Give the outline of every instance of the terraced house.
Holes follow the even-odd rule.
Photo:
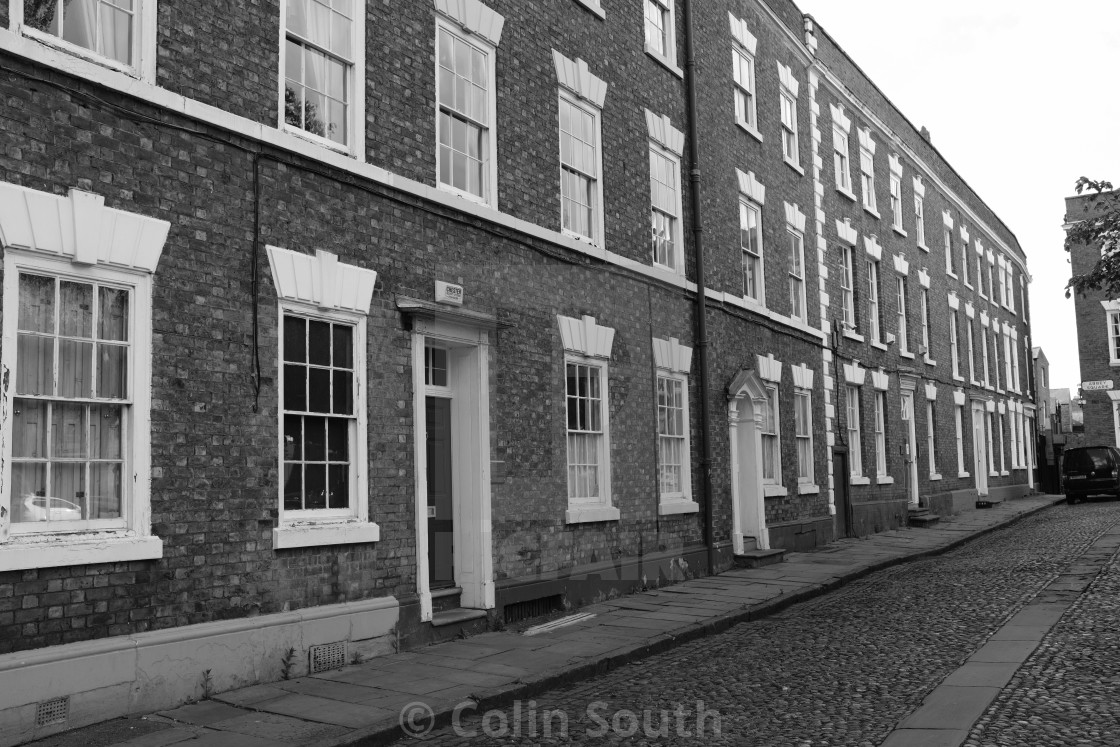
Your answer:
[[[1034,436],[1026,259],[1013,234],[831,38],[789,0],[414,0],[393,3],[299,0],[227,5],[170,0],[2,0],[0,17],[0,231],[3,255],[0,433],[0,742],[42,734],[124,712],[145,711],[215,691],[421,643],[500,620],[510,621],[729,567],[740,557],[801,548],[905,525],[912,511],[1000,499],[1030,490]]]

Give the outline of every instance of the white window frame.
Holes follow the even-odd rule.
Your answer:
[[[855,278],[854,270],[855,252],[854,247],[843,243],[840,247],[841,253],[841,275],[840,279],[843,322],[849,327],[852,332],[858,333],[858,319],[856,313]]]
[[[959,322],[957,310],[950,309],[949,315],[950,344],[953,375],[954,379],[962,380],[960,361],[959,340]]]
[[[988,336],[982,326],[979,333],[982,352],[982,358],[983,386],[990,388],[992,386],[989,369]]]
[[[892,214],[892,227],[899,232],[903,232],[902,197],[902,181],[899,175],[892,173],[890,176],[890,198]]]
[[[929,304],[929,289],[925,287],[920,287],[920,303],[922,344],[924,358],[928,362],[932,360],[931,351],[930,319]]]
[[[65,40],[60,36],[31,27],[24,22],[25,0],[12,0],[9,4],[9,27],[27,38],[67,53],[87,63],[117,71],[151,84],[156,85],[158,0],[134,0],[131,50],[132,63],[124,63],[96,51]]]
[[[961,265],[960,278],[964,285],[971,289],[973,286],[969,266],[969,247],[967,238],[962,238],[961,249]],[[980,286],[982,295],[982,284],[978,275],[977,282]]]
[[[968,477],[969,475],[965,468],[964,441],[963,434],[964,404],[954,404],[954,411],[955,433],[958,470],[958,478]]]
[[[294,42],[322,52],[327,56],[344,62],[347,66],[345,87],[348,107],[345,123],[347,134],[345,141],[340,143],[295,125],[286,122],[286,111],[287,49],[289,34],[287,27],[287,9],[292,0],[280,0],[280,31],[278,65],[278,126],[282,131],[302,137],[329,149],[347,154],[360,160],[364,160],[365,148],[365,58],[365,7],[354,4],[356,16],[351,19],[351,57],[346,58],[311,41],[292,35]],[[438,79],[438,57],[437,53],[437,75]]]
[[[896,289],[898,309],[898,342],[900,355],[905,355],[910,354],[909,337],[907,283],[907,277],[903,275],[899,274],[896,279]]]
[[[975,347],[974,320],[970,317],[967,322],[967,335],[968,349],[969,369],[970,375],[969,379],[971,383],[978,385],[980,383],[976,378],[975,351]]]
[[[804,174],[800,161],[798,115],[798,102],[799,83],[794,76],[791,68],[778,61],[779,79],[780,83],[779,90],[780,120],[783,160],[800,174]]]
[[[767,439],[773,439],[772,459],[769,464],[765,464],[765,449],[763,453],[763,462],[762,468],[764,485],[782,485],[781,434],[779,392],[778,383],[765,382],[765,389],[767,400],[767,407],[772,408],[773,414],[772,422],[768,424],[764,422],[760,429],[763,442]],[[772,476],[766,476],[767,466],[773,472]],[[772,430],[766,430],[767,424]]]
[[[787,225],[787,239],[790,243],[789,291],[790,311],[790,317],[808,323],[808,312],[807,308],[804,248],[804,234],[793,227]],[[800,269],[800,275],[795,271]]]
[[[734,108],[736,123],[757,137],[762,138],[757,129],[757,107],[756,64],[755,55],[736,40],[732,46]],[[744,68],[746,72],[746,81],[741,80],[741,72]]]
[[[887,452],[885,424],[886,412],[886,391],[875,389],[874,394],[874,427],[876,462],[876,480],[887,477]]]
[[[18,365],[19,276],[21,272],[109,285],[130,290],[128,381],[129,400],[95,400],[121,403],[125,409],[122,439],[122,499],[120,519],[78,530],[35,530],[12,523],[11,490],[0,497],[0,571],[21,570],[162,558],[162,540],[151,533],[151,409],[153,276],[170,227],[168,222],[105,207],[102,196],[73,189],[64,197],[0,182],[0,240],[3,245],[3,338],[0,347],[0,368],[9,374],[12,383],[7,406],[0,411],[0,484],[12,486],[13,422]],[[35,249],[16,249],[16,241]]]
[[[683,77],[683,73],[677,65],[676,46],[675,0],[643,0],[643,23],[645,43],[645,52],[672,71],[676,75]],[[660,36],[660,43],[665,49],[659,50],[650,43],[652,26],[650,18],[651,9],[659,14],[663,25]]]
[[[918,247],[927,251],[925,227],[924,206],[924,198],[922,195],[915,193],[914,198],[915,220],[916,243]]]
[[[564,135],[558,119],[558,152],[560,163],[561,232],[565,235],[589,241],[598,246],[604,246],[604,219],[603,196],[602,161],[601,109],[561,87],[558,96],[558,108],[568,105],[591,117],[593,121],[595,158],[595,174],[589,174],[564,161],[562,148],[559,144]],[[593,203],[590,235],[580,233],[564,225],[564,196],[563,183],[567,170],[587,179],[592,183],[591,195]]]
[[[740,243],[743,254],[744,268],[744,297],[766,307],[765,276],[765,255],[763,247],[763,238],[764,234],[762,225],[763,215],[762,206],[745,196],[740,195]],[[747,247],[742,246],[743,224],[744,211],[756,215],[756,237],[758,250],[757,255],[753,255]],[[757,262],[756,289],[755,295],[751,295],[747,279],[747,263],[753,260],[747,257],[752,257]]]
[[[880,312],[879,261],[872,259],[868,259],[867,264],[869,287],[868,297],[871,343],[883,345]]]
[[[674,507],[678,504],[692,504],[684,507],[691,512],[699,509],[692,501],[691,474],[691,443],[690,438],[691,426],[689,406],[689,378],[687,373],[679,373],[658,367],[655,373],[655,406],[658,410],[657,424],[658,422],[658,488],[662,515],[668,512],[664,509]],[[679,434],[666,434],[662,432],[661,424],[660,385],[662,380],[680,385],[681,391],[683,432]],[[662,441],[667,438],[679,439],[682,458],[681,466],[681,490],[667,492],[662,489],[661,473]]]
[[[435,177],[437,188],[479,204],[498,210],[497,166],[496,65],[497,41],[492,42],[478,35],[466,32],[463,28],[438,15],[436,19],[436,52],[433,59],[435,80],[434,114],[435,134]],[[482,130],[481,160],[486,164],[482,172],[487,181],[480,196],[445,182],[441,178],[443,157],[439,137],[441,116],[443,109],[440,96],[439,36],[442,32],[446,33],[467,44],[476,48],[486,56],[488,88],[487,95],[487,120],[485,124],[473,119],[468,120]]]
[[[1004,370],[1004,379],[1001,386],[1000,373],[1001,375],[999,354],[1000,344],[1000,335],[998,326],[993,319],[992,328],[992,382],[997,391],[1003,391],[1004,387],[1011,388],[1011,379]],[[1005,364],[1009,364],[1009,359],[1005,359]]]
[[[876,145],[868,129],[858,129],[860,147],[861,197],[863,208],[877,218],[879,217],[877,209],[877,200],[875,188],[874,158],[876,150]]]
[[[954,264],[952,240],[952,225],[947,223],[944,227],[944,241],[946,260],[946,273],[956,279],[957,274],[954,268]]]
[[[804,388],[795,388],[794,395],[795,432],[798,460],[798,484],[815,484],[814,454],[813,447],[813,426],[812,395],[811,390]],[[808,472],[803,472],[802,467],[802,449],[806,449],[808,453]]]
[[[683,185],[681,179],[681,157],[650,139],[649,148],[651,202],[651,239],[653,243],[651,247],[653,265],[683,276],[685,268],[683,238]],[[653,163],[656,158],[663,159],[670,164],[671,172],[676,181],[675,199],[672,205],[659,207],[653,204],[652,195],[654,187]],[[652,222],[654,213],[659,213],[671,220],[673,251],[672,264],[658,262],[656,243],[657,241]],[[667,211],[665,207],[675,210],[675,214]]]
[[[1120,365],[1120,309],[1108,309],[1106,312],[1106,334],[1109,346],[1109,351],[1110,365]]]
[[[927,445],[929,476],[932,480],[940,479],[940,475],[937,470],[936,443],[935,399],[927,399]]]
[[[838,191],[854,199],[852,187],[849,139],[849,134],[840,124],[834,122],[833,128],[834,166],[836,187]]]
[[[860,397],[860,387],[852,384],[846,384],[846,423],[848,439],[850,473],[853,478],[863,478],[861,432]]]
[[[980,297],[986,299],[988,298],[983,281],[983,258],[982,254],[977,254],[976,281],[977,291]]]

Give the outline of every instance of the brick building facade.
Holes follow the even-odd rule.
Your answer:
[[[0,678],[21,680],[0,698],[0,740],[197,697],[203,670],[215,690],[277,678],[287,650],[304,672],[324,649],[361,657],[430,640],[458,626],[519,617],[723,569],[751,550],[798,549],[905,525],[911,508],[1000,500],[1029,490],[1033,439],[1026,259],[1013,234],[823,30],[787,0],[560,0],[551,3],[463,0],[377,4],[288,0],[239,7],[230,16],[185,0],[138,0],[119,37],[80,10],[100,4],[3,0],[0,16],[0,240],[4,247],[0,415]],[[70,695],[70,722],[34,726],[38,706]]]
[[[1084,385],[1072,395],[1079,398],[1083,419],[1083,430],[1074,427],[1075,434],[1068,439],[1067,447],[1104,444],[1120,446],[1120,390],[1112,388],[1086,387],[1084,382],[1115,382],[1117,369],[1120,365],[1120,300],[1111,300],[1102,292],[1089,292],[1083,295],[1074,293],[1074,303],[1081,381]],[[1066,198],[1065,217],[1066,225],[1090,218],[1107,203],[1094,202],[1089,194]],[[1101,257],[1101,247],[1080,245],[1070,248],[1071,275],[1087,274]],[[1115,194],[1106,193],[1105,198],[1115,200]]]

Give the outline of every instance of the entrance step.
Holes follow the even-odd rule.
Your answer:
[[[779,563],[784,561],[785,549],[771,549],[767,550],[753,549],[734,556],[734,562],[736,567],[743,568],[757,568]]]
[[[461,587],[450,587],[441,589],[433,589],[431,593],[432,597],[433,613],[437,613],[445,611],[458,609],[460,607],[461,591]]]
[[[909,526],[922,528],[934,525],[940,521],[940,515],[934,514],[927,508],[910,508],[908,514],[908,522]]]
[[[489,617],[485,610],[457,608],[434,613],[430,624],[431,644],[470,636],[486,632],[489,628]]]

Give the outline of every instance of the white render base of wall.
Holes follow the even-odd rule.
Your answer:
[[[368,600],[195,625],[0,655],[0,747],[4,747],[128,714],[139,714],[172,707],[203,697],[205,674],[208,670],[211,694],[254,684],[279,680],[285,653],[294,648],[290,676],[304,676],[308,671],[310,646],[347,641],[347,663],[356,652],[364,658],[390,653],[395,647],[395,628],[399,619],[399,604],[394,596]],[[69,717],[65,723],[35,728],[38,703],[62,696],[70,696]]]

